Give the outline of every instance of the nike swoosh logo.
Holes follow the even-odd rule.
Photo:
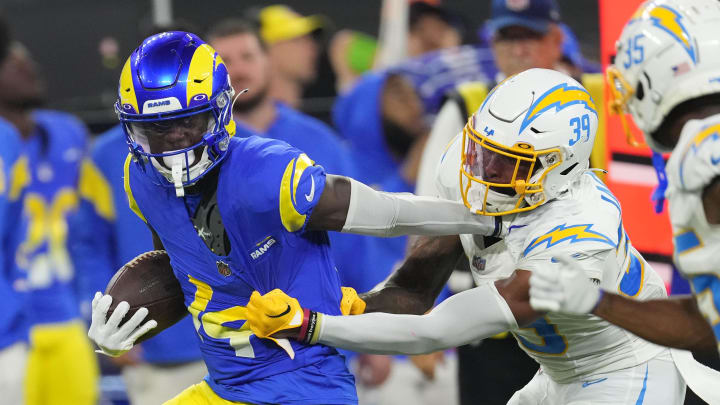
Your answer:
[[[313,178],[311,174],[311,189],[310,194],[305,194],[305,197],[308,202],[312,202],[314,198],[315,190],[315,184]]]
[[[608,378],[602,378],[597,380],[584,382],[582,385],[582,388],[605,381]]]
[[[711,163],[714,165],[716,165],[720,163],[720,156],[717,157],[711,156]]]
[[[289,313],[291,309],[290,305],[288,303],[286,310],[281,313],[277,315],[266,315],[270,318],[278,318],[283,316]]]

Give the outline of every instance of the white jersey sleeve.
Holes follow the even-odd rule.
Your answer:
[[[666,196],[668,200],[671,223],[673,228],[674,258],[677,266],[686,275],[710,273],[720,274],[720,267],[716,261],[716,253],[720,246],[720,226],[708,224],[705,215],[702,200],[703,191],[716,177],[720,176],[720,114],[705,119],[689,121],[682,130],[680,139],[668,162],[666,169],[668,181]]]

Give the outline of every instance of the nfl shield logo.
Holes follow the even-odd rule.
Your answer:
[[[474,256],[472,260],[472,265],[479,271],[484,271],[485,269],[486,260],[479,256]]]
[[[228,264],[222,261],[217,261],[216,263],[218,270],[218,272],[222,275],[226,277],[231,275],[231,270]]]

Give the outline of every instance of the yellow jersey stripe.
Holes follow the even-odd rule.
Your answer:
[[[133,154],[129,153],[125,160],[124,167],[124,188],[128,201],[130,209],[142,220],[147,223],[147,221],[138,206],[133,196],[130,184],[129,172],[129,168],[132,160],[132,155]]]
[[[10,171],[10,184],[9,199],[12,201],[16,201],[20,196],[23,190],[30,184],[31,178],[28,159],[23,155],[15,162]]]
[[[91,203],[99,216],[108,221],[114,221],[116,217],[114,206],[112,189],[103,174],[91,160],[85,159],[81,166],[79,184],[79,192],[80,196]]]

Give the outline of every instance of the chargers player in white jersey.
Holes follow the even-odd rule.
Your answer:
[[[712,0],[660,0],[644,3],[627,23],[617,43],[617,55],[614,65],[607,70],[614,98],[610,105],[621,114],[630,113],[633,120],[642,131],[646,142],[655,152],[672,152],[666,168],[668,186],[666,193],[674,236],[674,261],[677,267],[690,281],[697,303],[690,297],[638,302],[601,290],[583,278],[571,260],[566,260],[562,271],[534,273],[532,280],[531,301],[535,309],[580,313],[593,313],[646,339],[666,346],[697,351],[720,350],[720,266],[717,261],[720,242],[720,44],[717,37],[720,20],[720,3]]]
[[[592,315],[579,315],[537,312],[529,306],[529,275],[545,267],[557,267],[556,257],[573,255],[586,276],[604,287],[641,299],[666,297],[662,281],[630,243],[622,224],[620,205],[610,191],[587,167],[597,128],[597,107],[588,93],[578,82],[559,72],[543,69],[532,69],[511,77],[497,86],[443,155],[437,172],[438,188],[445,198],[460,200],[477,215],[502,216],[509,234],[502,240],[473,235],[447,237],[435,245],[426,243],[427,252],[413,251],[407,261],[413,261],[416,254],[430,255],[434,251],[446,251],[461,245],[479,286],[451,297],[424,316],[374,313],[346,317],[329,316],[302,309],[297,301],[277,289],[263,296],[255,292],[248,305],[248,323],[257,337],[288,336],[309,343],[320,343],[363,352],[419,354],[457,346],[508,330],[514,334],[520,346],[541,365],[533,380],[511,398],[509,404],[680,404],[683,400],[686,388],[667,350],[643,340]],[[366,297],[370,309],[374,297]]]

